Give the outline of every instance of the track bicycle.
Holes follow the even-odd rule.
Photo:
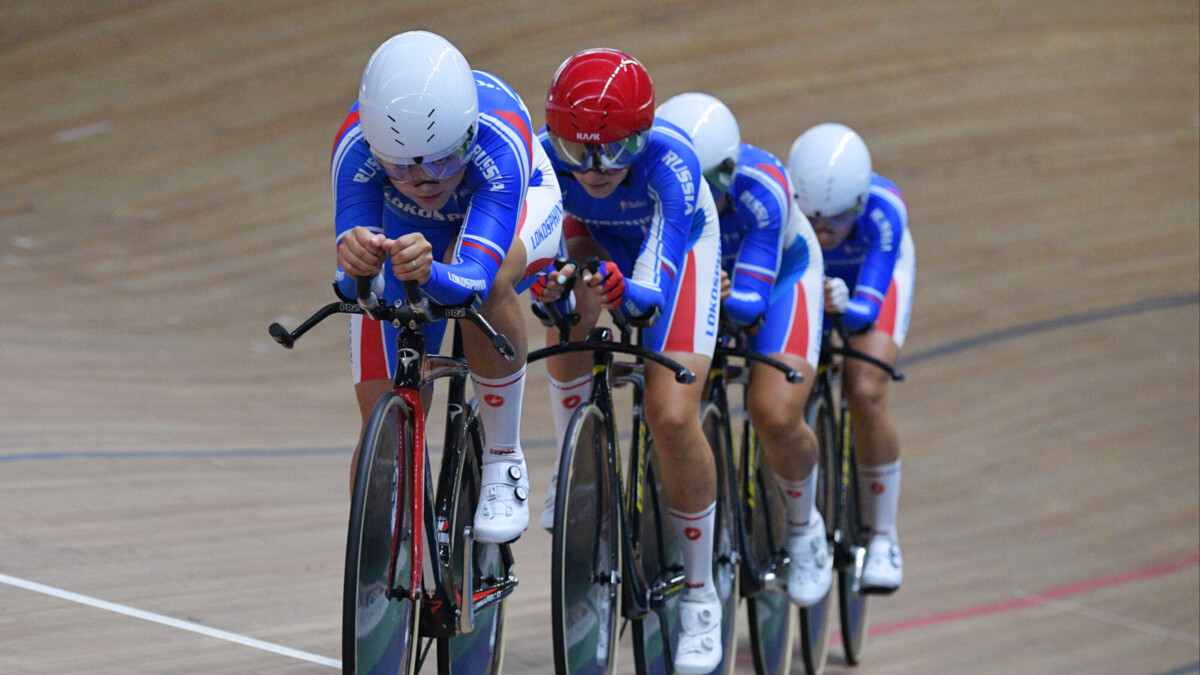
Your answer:
[[[370,290],[370,280],[358,279],[356,301],[345,298],[324,306],[291,332],[276,323],[268,329],[275,340],[288,349],[307,331],[332,314],[361,314],[399,327],[395,354],[397,366],[392,391],[382,395],[373,408],[364,432],[355,475],[347,540],[343,599],[342,662],[344,672],[382,672],[411,674],[420,670],[431,646],[436,643],[437,671],[443,675],[495,674],[501,671],[504,655],[505,601],[517,585],[510,546],[474,542],[472,525],[481,486],[483,434],[475,401],[465,396],[467,368],[463,355],[459,321],[470,321],[485,334],[500,353],[511,360],[515,354],[507,338],[496,333],[474,307],[474,300],[460,306],[441,306],[429,300],[414,281],[405,282],[406,298],[389,306]],[[445,436],[435,490],[425,442],[425,414],[420,391],[435,380],[448,378]],[[452,355],[427,354],[422,325],[455,318]]]
[[[559,328],[560,342],[530,353],[528,361],[571,352],[592,353],[592,393],[573,412],[560,457],[552,550],[552,627],[556,672],[575,674],[616,673],[617,647],[627,625],[632,625],[636,673],[674,673],[672,658],[679,638],[678,604],[685,588],[684,567],[662,490],[658,458],[643,415],[644,367],[650,361],[672,370],[678,383],[695,382],[692,371],[640,345],[640,328],[653,322],[657,315],[631,323],[619,312],[610,312],[621,337],[615,341],[611,327],[595,327],[583,341],[570,341],[569,328],[578,316],[564,316],[548,303],[534,308],[546,325]],[[718,456],[717,528],[714,534],[714,579],[725,610],[722,628],[723,658],[715,673],[731,673],[735,662],[737,583],[737,542],[736,503],[722,472],[729,463]],[[629,385],[633,404],[629,429],[629,464],[623,465],[612,388]],[[634,357],[631,361],[616,361],[616,354]]]
[[[862,520],[852,419],[842,385],[845,358],[858,359],[883,370],[896,382],[905,378],[896,367],[851,347],[849,337],[840,315],[826,315],[829,323],[824,330],[816,377],[806,410],[806,419],[817,435],[821,454],[818,481],[817,505],[824,518],[837,577],[835,583],[842,643],[847,663],[854,666],[861,661],[865,649],[868,630],[868,597],[871,591],[860,588],[860,583],[870,532]],[[828,652],[833,593],[832,589],[824,600],[809,608],[800,610],[801,648],[808,674],[816,675],[823,670]]]
[[[721,334],[714,355],[701,414],[705,433],[714,448],[721,448],[718,454],[737,459],[736,467],[727,474],[737,484],[731,489],[740,499],[739,505],[740,597],[746,599],[752,657],[756,673],[773,675],[789,672],[796,634],[796,614],[792,612],[785,584],[788,564],[785,499],[763,455],[762,448],[748,415],[741,422],[740,455],[735,455],[733,441],[734,415],[731,409],[729,389],[740,386],[742,392],[742,411],[746,410],[746,396],[751,362],[758,362],[780,370],[789,382],[799,383],[803,376],[778,360],[749,350],[746,330],[732,325],[722,317]]]

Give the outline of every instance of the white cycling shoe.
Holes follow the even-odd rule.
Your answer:
[[[884,594],[892,593],[900,586],[903,575],[903,562],[899,546],[895,539],[888,536],[875,535],[871,540],[868,546],[860,584],[861,592]]]
[[[679,602],[681,631],[674,658],[675,671],[680,675],[701,675],[711,672],[720,664],[722,657],[722,634],[721,630],[722,610],[719,598],[714,592],[710,598],[696,599],[685,597]]]
[[[481,496],[474,517],[474,540],[483,543],[508,543],[516,540],[527,529],[529,521],[528,492],[529,488],[526,465],[523,459],[515,461],[499,461],[482,464]]]
[[[790,560],[787,589],[790,598],[800,607],[810,607],[824,598],[829,591],[832,581],[832,559],[830,555],[823,518],[817,512],[815,520],[811,521],[804,533],[789,538],[787,547]]]
[[[543,508],[540,518],[540,526],[547,531],[552,532],[554,524],[556,499],[557,477],[557,473],[551,477],[548,495],[544,501]]]

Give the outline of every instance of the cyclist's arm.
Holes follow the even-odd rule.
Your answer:
[[[738,324],[749,325],[766,312],[772,288],[776,280],[782,252],[782,224],[787,220],[790,201],[766,198],[760,199],[756,190],[747,190],[738,196],[744,203],[740,205],[752,218],[748,226],[743,226],[744,232],[734,269],[731,293],[724,303],[726,314]],[[762,197],[771,197],[765,192]]]
[[[690,237],[695,219],[704,219],[704,212],[698,208],[701,177],[694,154],[686,160],[668,152],[664,157],[653,160],[647,184],[648,195],[655,208],[635,262],[633,272],[627,279],[622,309],[627,315],[633,317],[645,315],[657,307],[665,311],[668,289],[673,287],[682,271],[683,262],[690,247]]]
[[[485,300],[515,233],[520,211],[519,204],[513,204],[511,199],[496,199],[486,192],[477,192],[472,198],[463,227],[457,242],[453,260],[449,263],[433,261],[430,278],[421,288],[439,304],[454,305],[465,303],[474,294],[478,294],[481,302]]]
[[[877,320],[890,285],[898,256],[900,242],[903,235],[903,225],[884,217],[867,217],[860,219],[859,226],[869,238],[869,245],[843,320],[848,330],[858,332],[869,329]]]
[[[347,117],[335,141],[331,157],[331,178],[334,200],[335,246],[341,246],[344,236],[356,227],[364,227],[375,233],[384,234],[383,222],[384,218],[383,175],[371,158],[358,123],[358,110],[356,102]],[[335,280],[341,292],[347,297],[355,297],[355,281],[338,266],[335,275]]]
[[[465,211],[462,228],[451,262],[433,261],[430,279],[421,288],[436,301],[448,305],[462,304],[477,293],[481,301],[486,299],[496,275],[518,229],[532,169],[532,151],[527,114],[521,106],[520,114],[512,110],[494,110],[480,114],[478,145],[463,181],[473,191]],[[501,85],[493,76],[476,71],[477,79]],[[520,102],[506,87],[503,92],[514,100],[503,99],[513,106]]]

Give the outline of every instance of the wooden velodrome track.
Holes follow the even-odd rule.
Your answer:
[[[1200,393],[1200,138],[1200,10],[1195,0],[794,3],[521,2],[0,1],[0,526],[0,672],[327,672],[340,658],[340,604],[349,454],[359,424],[349,384],[344,325],[322,325],[289,353],[270,342],[265,326],[277,319],[291,326],[329,298],[333,254],[328,162],[331,143],[372,49],[393,33],[421,26],[455,41],[474,67],[499,73],[524,96],[538,125],[548,78],[564,57],[587,46],[623,47],[648,65],[661,99],[690,89],[715,93],[738,115],[744,139],[781,155],[809,124],[837,119],[863,133],[880,172],[898,182],[907,200],[919,259],[915,311],[902,363],[909,379],[891,392],[903,440],[904,478],[900,530],[908,565],[902,591],[873,605],[873,633],[864,664],[849,670],[834,646],[828,673],[1186,673],[1200,671]],[[548,534],[533,528],[516,545],[521,584],[511,601],[507,664],[512,672],[550,673]],[[523,428],[538,511],[550,469],[551,437],[541,365],[532,368]]]

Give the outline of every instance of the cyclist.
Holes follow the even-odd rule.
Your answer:
[[[442,37],[420,30],[394,36],[379,47],[365,67],[358,95],[338,133],[333,149],[331,170],[335,207],[338,288],[353,297],[356,278],[369,277],[390,301],[404,297],[403,281],[418,281],[423,292],[440,304],[462,304],[477,296],[480,313],[514,344],[516,359],[507,362],[475,326],[464,326],[463,345],[478,398],[487,444],[483,459],[481,496],[474,520],[475,539],[497,544],[515,540],[528,526],[528,478],[519,436],[527,344],[523,310],[516,294],[533,281],[528,271],[544,269],[560,249],[562,209],[556,177],[540,144],[534,142],[529,114],[522,100],[505,82],[487,72],[471,70],[461,52]],[[395,345],[397,328],[355,315],[351,325],[351,356],[355,390],[364,425],[377,398],[390,389],[396,366],[390,359],[389,345]],[[424,326],[428,344],[440,346],[446,322]]]
[[[788,589],[791,599],[804,608],[825,597],[832,582],[832,564],[823,519],[815,504],[819,450],[815,434],[805,421],[805,407],[813,382],[820,346],[824,273],[820,246],[806,217],[793,205],[791,185],[782,161],[766,151],[741,141],[738,124],[732,112],[720,100],[703,93],[683,93],[660,105],[656,115],[686,130],[695,142],[703,175],[713,193],[720,220],[723,259],[721,272],[723,286],[730,285],[722,303],[727,319],[753,332],[748,346],[756,352],[772,356],[805,376],[801,384],[789,384],[781,371],[761,363],[751,365],[747,410],[763,443],[766,456],[783,493],[787,512],[789,566]]]
[[[825,311],[843,315],[852,346],[894,366],[902,348],[910,319],[915,273],[915,251],[907,223],[907,208],[898,188],[889,180],[873,172],[868,147],[857,133],[842,124],[825,123],[810,128],[797,138],[789,151],[788,168],[794,183],[796,202],[812,223],[823,250],[826,273]],[[880,369],[858,360],[847,360],[844,375],[845,394],[852,414],[863,519],[872,531],[861,581],[864,591],[893,592],[902,583],[902,561],[896,530],[900,477],[899,436],[886,404],[888,376]]]
[[[594,256],[603,260],[595,274],[580,269],[581,285],[574,292],[581,321],[572,336],[582,338],[597,321],[601,308],[621,310],[628,318],[658,319],[643,331],[644,344],[698,373],[707,372],[715,345],[719,312],[719,226],[710,191],[702,179],[693,143],[677,126],[654,119],[654,89],[648,72],[635,58],[614,49],[585,50],[566,59],[554,75],[546,100],[546,128],[538,134],[558,173],[566,213],[564,232],[572,259],[581,260]],[[681,544],[687,586],[680,604],[682,632],[673,661],[679,673],[707,673],[721,661],[721,608],[712,577],[713,534],[715,518],[716,466],[698,417],[704,378],[691,385],[678,384],[669,370],[654,364],[646,365],[645,413],[660,458],[665,498]],[[590,395],[590,356],[572,353],[547,360],[556,432],[560,449],[572,406]],[[553,492],[543,515],[543,526],[553,525]],[[553,279],[546,286],[544,298],[556,298],[561,289]]]

